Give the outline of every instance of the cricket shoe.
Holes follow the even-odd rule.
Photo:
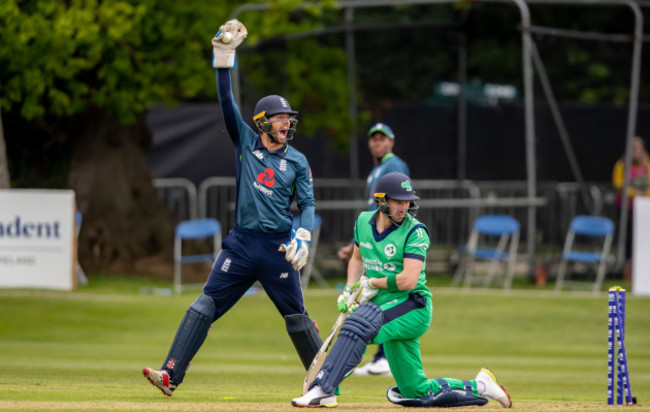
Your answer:
[[[504,387],[498,384],[495,375],[487,368],[482,368],[475,378],[476,381],[483,384],[485,388],[483,393],[479,394],[489,399],[498,401],[504,408],[510,408],[512,404],[509,394]]]
[[[144,368],[142,371],[143,375],[149,380],[149,382],[161,390],[167,396],[171,397],[177,385],[172,382],[167,371],[163,370],[160,371],[149,368]]]
[[[382,358],[368,363],[362,367],[358,368],[354,371],[354,375],[359,376],[367,376],[371,375],[380,376],[392,376],[391,372],[390,367],[386,358]]]
[[[314,408],[318,407],[333,408],[337,406],[336,396],[332,394],[327,394],[323,391],[319,385],[316,385],[305,394],[301,397],[295,398],[291,401],[292,405],[296,407],[305,407]]]

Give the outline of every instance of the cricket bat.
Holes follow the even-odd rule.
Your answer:
[[[327,337],[319,350],[315,356],[306,373],[303,385],[303,395],[309,390],[309,385],[315,378],[329,354],[330,349],[335,337],[349,314],[350,313],[346,312],[339,315]],[[362,287],[360,287],[356,292],[351,295],[347,302],[348,308],[352,303],[356,302],[361,293]]]

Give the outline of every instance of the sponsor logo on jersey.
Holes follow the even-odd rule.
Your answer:
[[[288,278],[289,273],[288,272],[285,272],[281,273],[279,278],[281,279],[285,279]]]
[[[366,248],[368,249],[372,249],[373,245],[367,242],[360,242],[360,247]]]
[[[387,257],[391,257],[395,255],[396,251],[396,249],[395,245],[391,244],[387,244],[384,249],[384,253]]]
[[[409,247],[424,248],[426,248],[428,245],[425,243],[412,243],[414,244],[410,244],[406,245]]]
[[[259,191],[269,196],[272,196],[274,191],[263,186],[256,182],[253,182],[253,186]]]
[[[273,196],[273,190],[268,189],[274,186],[275,182],[273,169],[267,168],[257,176],[257,181],[253,182],[253,186],[259,191],[269,196]]]
[[[258,150],[255,150],[251,153],[254,155],[258,158],[258,159],[263,160],[264,156],[262,152]]]
[[[257,182],[264,185],[269,188],[274,186],[275,182],[274,175],[274,170],[270,168],[267,168],[257,176]]]
[[[363,266],[365,270],[370,271],[388,271],[393,272],[397,270],[396,265],[390,262],[383,262],[379,260],[375,259],[362,258]]]

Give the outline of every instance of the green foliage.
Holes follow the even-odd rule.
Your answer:
[[[176,98],[192,98],[204,90],[212,81],[206,57],[211,33],[219,27],[212,22],[225,20],[228,8],[214,7],[202,1],[176,2],[168,0],[120,1],[105,2],[91,1],[32,0],[28,1],[6,0],[0,4],[0,83],[4,110],[17,109],[25,119],[32,119],[45,116],[64,117],[80,113],[92,106],[98,107],[126,122],[133,121],[135,116],[154,103],[161,102],[171,103]]]
[[[242,53],[240,59],[242,71],[246,73],[249,84],[255,91],[254,95],[249,94],[246,99],[252,102],[265,95],[273,93],[283,93],[289,100],[302,114],[300,126],[300,132],[308,135],[325,134],[340,148],[344,148],[347,141],[347,133],[351,127],[347,102],[348,94],[345,51],[339,47],[327,45],[317,39],[312,38],[284,43],[279,47],[273,46],[255,49],[253,53]],[[263,67],[263,70],[251,70],[255,67]],[[285,89],[282,85],[288,85]]]

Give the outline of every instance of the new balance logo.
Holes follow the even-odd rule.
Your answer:
[[[288,278],[289,273],[288,272],[284,272],[282,273],[281,273],[279,278],[282,279]]]
[[[264,156],[263,153],[258,150],[256,150],[252,152],[258,159],[263,160]]]

